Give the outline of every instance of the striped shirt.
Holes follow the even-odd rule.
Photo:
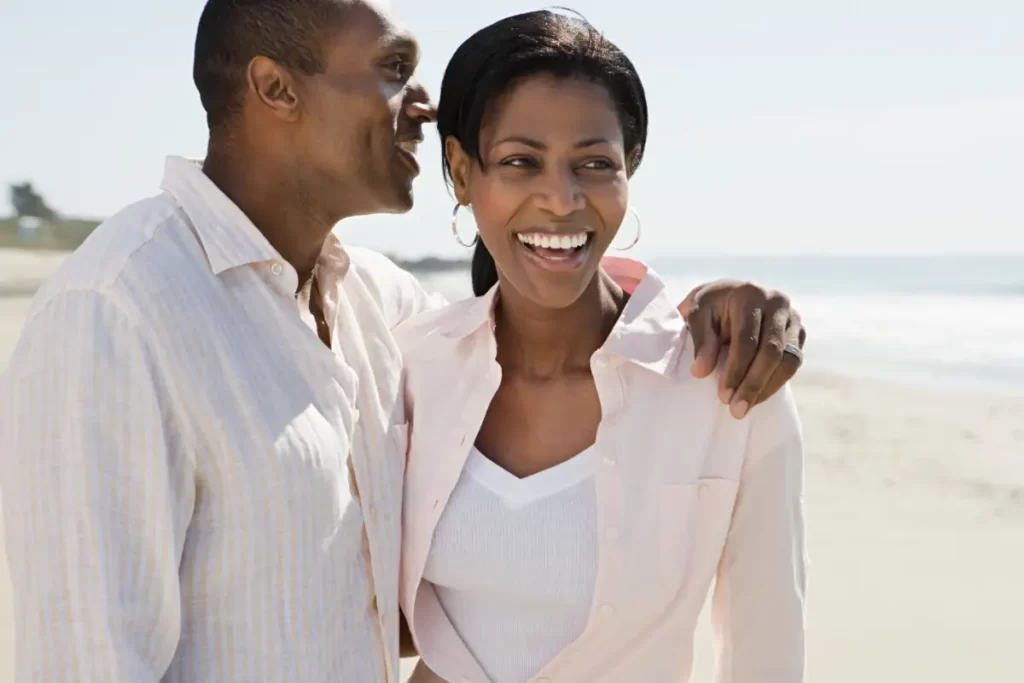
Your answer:
[[[398,576],[401,491],[406,430],[399,393],[400,357],[389,330],[412,314],[433,305],[413,277],[371,251],[343,248],[332,235],[317,267],[333,348],[328,349],[303,319],[295,297],[297,275],[241,211],[190,160],[168,158],[161,194],[133,205],[99,227],[40,291],[0,386],[0,481],[15,602],[16,680],[87,683],[195,682],[373,683],[398,680]]]

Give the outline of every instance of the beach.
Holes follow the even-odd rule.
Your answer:
[[[794,383],[805,431],[808,540],[810,559],[808,611],[808,680],[832,683],[960,683],[964,682],[1007,683],[1020,680],[1020,616],[1024,608],[1024,397],[1005,392],[953,387],[936,388],[827,372],[813,366],[814,331],[811,327],[808,365]],[[29,307],[32,291],[55,269],[63,255],[0,250],[0,369],[5,367]],[[5,560],[19,550],[5,547],[0,537],[0,683],[13,683],[14,636],[11,621],[11,588]],[[706,617],[697,638],[695,682],[712,682],[711,645]]]

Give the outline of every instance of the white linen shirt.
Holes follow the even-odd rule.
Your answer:
[[[375,683],[398,678],[398,597],[400,510],[406,428],[398,395],[402,363],[389,329],[432,303],[413,277],[370,250],[344,249],[332,235],[317,266],[334,348],[328,349],[301,319],[295,297],[297,274],[238,208],[193,163],[173,156],[167,161],[162,194],[129,207],[99,227],[39,292],[0,387],[0,476],[15,606],[16,680],[87,683],[190,682]]]

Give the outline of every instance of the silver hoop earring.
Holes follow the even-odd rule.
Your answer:
[[[452,215],[452,232],[458,244],[466,248],[470,248],[475,246],[479,239],[479,231],[468,244],[463,241],[460,236],[458,228],[458,217],[459,211],[462,207],[461,203],[456,203]]]
[[[633,216],[636,222],[636,233],[635,237],[631,243],[624,247],[616,247],[612,244],[612,248],[622,252],[630,249],[636,245],[639,241],[641,236],[641,221],[638,213],[633,206],[629,206],[629,211]]]

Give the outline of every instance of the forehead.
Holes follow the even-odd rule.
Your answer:
[[[339,29],[328,38],[327,53],[334,59],[357,59],[364,61],[378,57],[383,53],[401,51],[418,53],[418,44],[414,36],[399,20],[395,14],[389,0],[347,0],[339,5]]]
[[[576,138],[602,137],[611,140],[621,139],[621,126],[616,108],[607,89],[598,83],[578,78],[556,78],[552,76],[542,75],[528,79],[515,87],[496,102],[488,117],[484,132],[496,138],[512,135],[527,135],[535,140],[559,137]]]

